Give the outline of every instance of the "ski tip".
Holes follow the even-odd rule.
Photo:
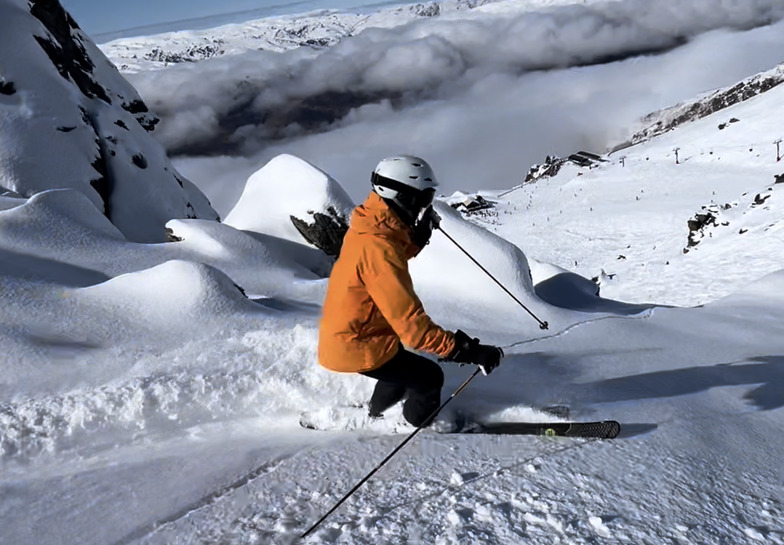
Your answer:
[[[301,418],[299,422],[300,427],[307,429],[313,430],[317,430],[320,428],[317,428],[315,424],[306,420]]]
[[[617,421],[613,420],[609,420],[603,422],[605,426],[606,433],[605,434],[605,438],[612,439],[617,437],[620,433],[621,429],[621,424]]]

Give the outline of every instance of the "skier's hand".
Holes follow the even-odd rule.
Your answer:
[[[477,365],[485,375],[489,374],[499,365],[504,354],[501,348],[490,345],[485,345],[481,344],[478,338],[471,338],[461,330],[455,331],[455,348],[447,359],[459,363],[469,363]]]
[[[474,363],[479,367],[484,375],[489,375],[495,368],[499,366],[504,355],[503,350],[499,347],[479,344],[476,348],[476,355]]]
[[[432,235],[433,230],[438,228],[440,224],[441,218],[435,211],[431,205],[423,211],[420,217],[414,225],[414,233],[412,239],[415,244],[421,249],[427,245]]]

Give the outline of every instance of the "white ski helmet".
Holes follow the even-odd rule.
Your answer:
[[[373,191],[384,199],[393,202],[407,217],[401,218],[408,223],[412,224],[424,209],[431,205],[438,184],[432,169],[428,163],[419,157],[408,155],[400,155],[382,159],[372,173],[371,182]]]

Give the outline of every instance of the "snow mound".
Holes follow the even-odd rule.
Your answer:
[[[650,308],[654,305],[635,305],[611,300],[600,297],[600,284],[570,271],[554,265],[529,260],[535,284],[535,291],[538,297],[556,307],[584,312],[606,312],[616,314],[637,314]]]
[[[127,244],[122,234],[90,201],[83,193],[75,190],[64,189],[44,191],[22,201],[21,205],[0,211],[0,275],[22,279],[47,282],[67,286],[86,286],[107,280],[104,265],[113,260],[107,256],[106,247],[117,250]],[[119,256],[115,252],[114,261]]]
[[[22,246],[29,247],[32,242],[43,247],[55,247],[54,241],[62,237],[67,237],[73,242],[96,237],[104,237],[119,240],[124,240],[123,236],[111,222],[97,210],[83,193],[68,189],[42,191],[25,200],[20,205],[0,212],[0,239],[5,247]]]
[[[452,240],[458,244],[522,302],[535,311],[549,307],[536,296],[527,259],[524,253],[518,247],[483,228],[466,220],[447,204],[437,200],[433,206],[442,218],[441,225],[442,232],[434,232],[430,242],[420,254],[408,263],[417,290],[429,314],[443,327],[468,328],[467,322],[454,323],[455,317],[462,319],[488,312],[519,317],[522,310],[494,281],[454,244]],[[518,323],[512,329],[520,332]],[[440,317],[450,317],[442,321]]]
[[[223,222],[238,229],[261,233],[301,243],[304,239],[291,220],[293,217],[311,224],[316,214],[334,215],[347,219],[354,206],[353,202],[336,180],[318,168],[303,160],[289,154],[283,154],[274,158],[250,177],[238,202]]]
[[[254,306],[228,276],[216,269],[207,265],[179,260],[172,260],[147,270],[121,275],[101,284],[76,290],[76,295],[81,301],[103,307],[112,315],[124,317],[130,321],[146,323],[150,326],[164,326],[172,330],[187,327],[193,322],[217,322],[221,318],[239,312],[251,310]]]
[[[20,206],[26,202],[26,199],[19,196],[15,196],[11,193],[12,194],[6,194],[0,195],[0,211],[2,211],[14,208]]]
[[[242,287],[248,294],[274,296],[289,292],[295,282],[322,278],[328,274],[330,267],[329,258],[321,252],[306,246],[266,235],[241,231],[227,225],[206,220],[173,220],[166,224],[170,238],[178,241],[175,246],[191,259],[207,263],[223,271]]]

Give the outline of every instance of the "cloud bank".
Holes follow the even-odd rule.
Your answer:
[[[381,154],[408,151],[472,163],[453,168],[472,180],[463,188],[504,187],[517,182],[531,164],[549,153],[569,153],[577,147],[603,148],[641,114],[771,67],[784,59],[784,26],[759,26],[784,19],[784,4],[779,0],[696,0],[686,4],[675,0],[630,0],[586,5],[576,4],[513,16],[487,15],[468,20],[427,19],[391,29],[371,28],[326,50],[299,49],[283,53],[256,52],[130,76],[152,109],[162,118],[157,137],[177,155],[224,155],[263,159],[279,151],[299,154],[335,175],[362,176],[362,190],[348,191],[357,199],[365,189],[364,179]],[[449,183],[445,190],[457,189],[459,184]],[[185,173],[198,180],[185,164]]]

